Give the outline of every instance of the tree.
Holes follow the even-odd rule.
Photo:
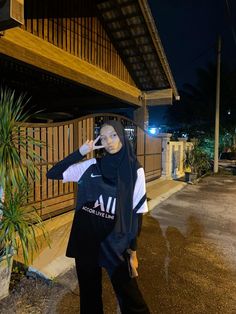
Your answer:
[[[185,84],[183,89],[180,92],[181,101],[173,105],[173,107],[169,108],[167,119],[168,119],[168,124],[176,126],[180,130],[191,133],[197,137],[199,133],[208,131],[214,128],[215,114],[216,81],[216,65],[211,63],[205,68],[199,68],[197,71],[197,81],[196,86]],[[233,127],[235,129],[236,121],[236,96],[233,88],[236,86],[236,69],[232,70],[223,66],[221,76],[220,115],[220,127],[231,132]]]

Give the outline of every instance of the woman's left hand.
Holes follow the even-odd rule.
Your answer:
[[[89,153],[93,151],[94,150],[100,149],[105,147],[103,145],[99,145],[97,146],[96,144],[100,138],[100,136],[99,136],[94,140],[88,140],[79,148],[80,154],[84,156]]]

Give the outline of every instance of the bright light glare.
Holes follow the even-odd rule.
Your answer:
[[[155,135],[157,132],[157,128],[150,128],[149,131],[151,134]]]

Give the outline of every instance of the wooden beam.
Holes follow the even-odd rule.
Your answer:
[[[148,106],[167,105],[168,105],[172,104],[173,100],[173,91],[170,87],[169,89],[157,90],[146,92],[143,94],[145,99]]]
[[[133,105],[142,106],[141,99],[141,91],[137,88],[126,83],[115,76],[108,73],[89,63],[74,56],[30,33],[19,28],[15,28],[6,31],[3,37],[0,37],[0,53],[4,54],[41,69],[55,74],[68,79],[74,82],[91,88],[99,92],[109,95]]]

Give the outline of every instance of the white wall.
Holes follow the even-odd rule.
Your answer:
[[[192,149],[193,145],[193,143],[189,142],[187,142],[185,138],[179,138],[178,141],[171,141],[170,139],[172,134],[168,133],[162,133],[157,136],[162,138],[162,177],[170,179],[176,179],[181,177],[184,176],[184,169],[183,165],[185,153],[186,150]]]

